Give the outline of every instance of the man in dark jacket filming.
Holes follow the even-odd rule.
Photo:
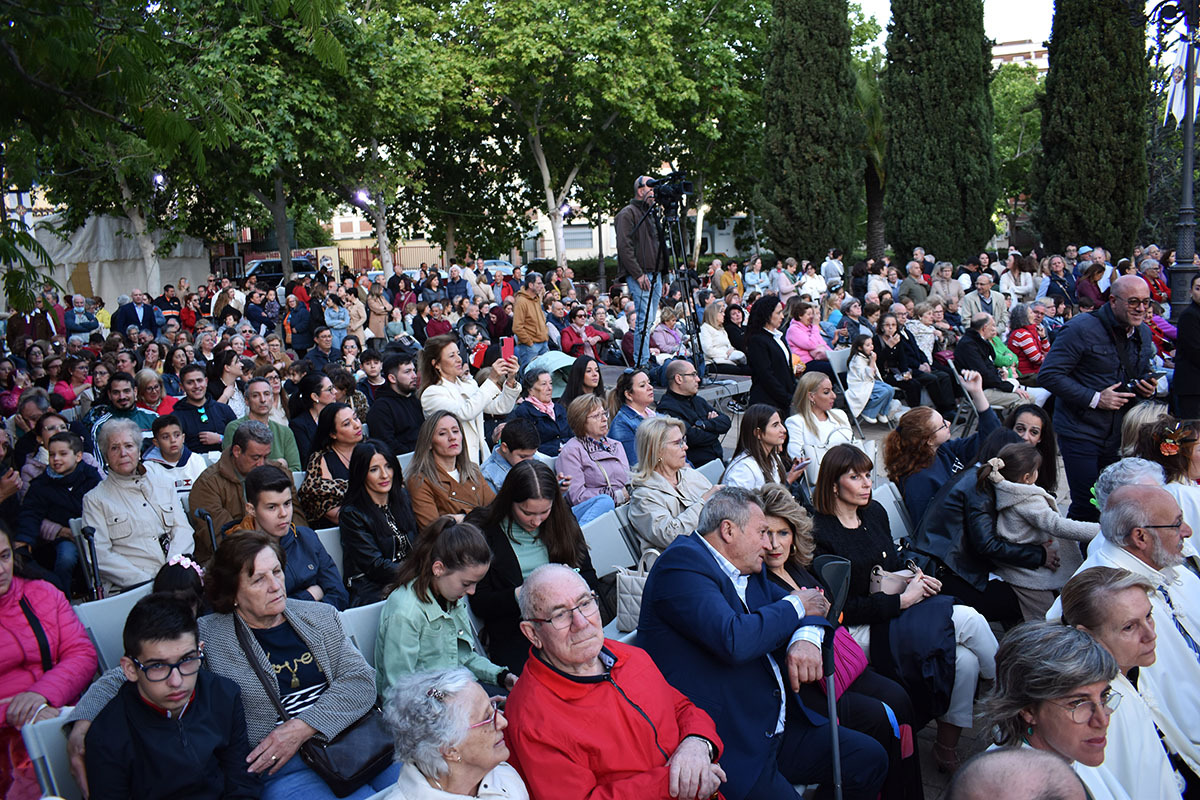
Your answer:
[[[655,324],[659,299],[662,293],[662,280],[657,270],[659,249],[656,221],[649,217],[655,200],[650,176],[641,176],[635,180],[635,196],[614,218],[618,255],[618,280],[625,275],[628,290],[637,310],[637,327],[634,333],[635,365],[645,365],[649,359],[649,328]]]

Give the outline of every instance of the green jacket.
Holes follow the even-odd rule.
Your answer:
[[[419,601],[411,583],[395,590],[386,598],[378,628],[375,658],[377,688],[384,698],[392,684],[403,675],[464,665],[481,681],[498,685],[501,668],[476,652],[466,604],[460,600],[445,612],[436,600],[426,603]]]
[[[282,425],[274,420],[269,420],[268,424],[273,436],[272,447],[267,459],[274,461],[280,458],[286,459],[292,472],[303,471],[294,434],[287,426]],[[234,433],[249,417],[241,417],[228,423],[223,434],[222,451],[227,450],[231,447]]]

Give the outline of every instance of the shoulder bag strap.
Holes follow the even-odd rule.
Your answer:
[[[44,629],[26,597],[22,597],[19,604],[28,622],[37,641],[41,659],[42,668],[44,673],[48,672],[54,667],[49,644]]]
[[[291,718],[283,706],[278,696],[277,686],[271,681],[258,661],[251,644],[244,623],[233,613],[233,623],[239,643],[245,654],[250,665],[262,684],[266,693],[283,721],[287,722]]]

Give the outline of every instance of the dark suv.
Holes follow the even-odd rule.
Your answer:
[[[283,277],[280,258],[273,259],[258,259],[247,262],[244,272],[246,278],[253,276],[257,279],[257,285],[261,288],[268,289],[273,288],[281,282]],[[292,258],[292,269],[294,274],[310,274],[316,272],[311,262],[304,258]]]

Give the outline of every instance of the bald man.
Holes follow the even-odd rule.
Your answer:
[[[1039,372],[1039,383],[1056,398],[1053,420],[1071,493],[1071,503],[1068,515],[1071,519],[1097,521],[1100,512],[1091,502],[1091,489],[1102,469],[1117,460],[1124,414],[1137,402],[1154,396],[1158,385],[1150,367],[1155,348],[1147,321],[1150,315],[1148,284],[1138,276],[1122,276],[1113,283],[1110,302],[1092,313],[1082,315],[1060,331]]]
[[[1003,748],[978,754],[962,765],[947,789],[946,800],[1044,800],[1084,800],[1087,796],[1082,783],[1065,760],[1051,753],[1030,748]]]

